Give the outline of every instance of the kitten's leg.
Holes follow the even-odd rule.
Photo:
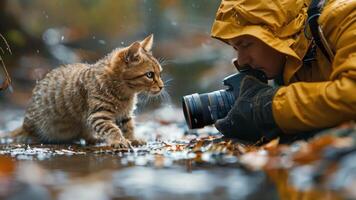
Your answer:
[[[85,140],[87,145],[93,145],[104,142],[106,141],[104,140],[95,136],[97,135],[92,133],[94,131],[88,130],[84,130],[81,135],[81,137]]]
[[[110,145],[114,147],[123,148],[132,148],[130,141],[125,138],[122,133],[118,126],[114,123],[114,118],[112,115],[112,113],[106,110],[102,110],[104,111],[98,111],[90,114],[88,118],[88,125],[90,126],[94,133],[95,137],[99,138],[100,139],[104,139]]]
[[[131,117],[127,117],[123,119],[122,119],[119,124],[120,124],[120,127],[123,133],[125,138],[131,141],[131,144],[134,146],[138,146],[146,144],[146,142],[144,140],[135,138],[134,133],[134,119]]]

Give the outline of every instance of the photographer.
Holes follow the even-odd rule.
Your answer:
[[[356,0],[350,0],[318,1],[296,0],[258,1],[244,0],[223,0],[217,12],[212,29],[211,35],[236,49],[237,57],[235,64],[238,69],[249,67],[263,71],[269,79],[273,79],[278,86],[274,87],[263,83],[251,76],[246,76],[241,80],[239,95],[230,111],[225,118],[218,120],[215,124],[216,128],[225,135],[251,141],[256,141],[264,137],[268,139],[281,135],[301,133],[335,126],[344,122],[356,120]]]

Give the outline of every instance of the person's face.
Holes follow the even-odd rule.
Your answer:
[[[279,52],[273,48],[269,46],[260,40],[252,36],[244,35],[228,40],[228,43],[236,50],[237,56],[237,62],[239,66],[243,66],[248,65],[254,69],[257,69],[263,71],[269,79],[276,78],[283,70],[285,62],[285,55]]]

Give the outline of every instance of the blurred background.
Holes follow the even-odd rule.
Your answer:
[[[137,123],[136,135],[146,136],[150,144],[131,155],[107,149],[93,149],[85,151],[81,148],[47,146],[9,145],[0,147],[0,200],[9,195],[13,197],[7,199],[49,199],[50,194],[65,199],[125,199],[277,199],[278,194],[283,199],[338,199],[344,195],[350,199],[356,199],[355,186],[356,155],[347,152],[355,152],[355,140],[350,137],[342,137],[328,136],[310,143],[297,141],[289,146],[278,146],[278,140],[274,140],[266,146],[259,149],[234,146],[229,142],[215,140],[212,134],[218,137],[216,129],[208,126],[195,132],[188,131],[183,119],[180,101],[183,95],[208,92],[223,88],[222,82],[223,78],[236,71],[230,61],[234,56],[233,49],[219,41],[210,37],[210,31],[220,0],[105,0],[0,0],[0,64],[6,66],[12,79],[12,88],[0,91],[0,136],[20,126],[24,115],[24,111],[36,82],[52,69],[64,64],[80,62],[93,63],[118,47],[123,47],[154,33],[154,42],[153,55],[164,60],[163,79],[167,81],[166,90],[171,97],[139,104],[139,115],[145,123]],[[355,134],[355,124],[342,129],[328,131],[342,135]],[[5,73],[0,66],[0,86],[5,80]],[[0,143],[5,144],[9,141],[0,138]]]
[[[146,0],[112,1],[84,0],[73,1],[67,0],[37,1],[4,0],[0,2],[0,17],[1,21],[0,32],[9,44],[0,39],[0,55],[12,78],[12,90],[0,91],[0,110],[15,108],[24,109],[31,95],[32,90],[36,82],[42,78],[48,71],[63,64],[81,62],[91,63],[95,62],[115,48],[126,46],[135,41],[140,40],[153,32],[155,41],[153,51],[154,56],[165,60],[163,68],[164,73],[163,78],[168,81],[166,89],[171,97],[153,105],[152,109],[162,103],[171,104],[180,107],[180,100],[182,96],[196,92],[206,92],[222,88],[222,78],[236,71],[230,62],[234,55],[232,49],[221,42],[210,37],[210,31],[220,0],[196,0],[192,1],[170,0]]]

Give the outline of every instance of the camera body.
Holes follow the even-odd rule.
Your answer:
[[[240,93],[240,86],[242,79],[246,76],[252,76],[258,79],[263,82],[267,83],[267,79],[265,74],[262,71],[250,68],[239,71],[239,73],[233,74],[223,79],[223,85],[227,86],[226,89],[200,94],[196,93],[189,95],[183,96],[182,102],[183,110],[186,122],[191,129],[199,128],[203,128],[204,126],[213,124],[219,119],[224,118],[231,109]]]

